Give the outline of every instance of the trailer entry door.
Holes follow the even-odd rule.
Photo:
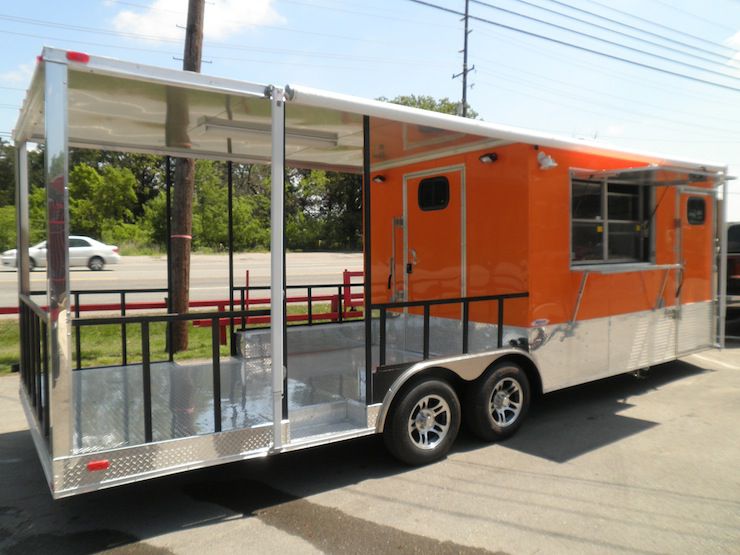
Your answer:
[[[689,191],[680,187],[678,197],[678,210],[680,225],[679,245],[680,259],[683,267],[679,274],[676,296],[679,304],[677,352],[678,356],[713,344],[714,332],[714,312],[712,308],[713,290],[714,232],[715,198],[711,191],[704,192],[692,187]]]
[[[406,300],[411,301],[464,297],[464,240],[462,228],[464,204],[464,167],[457,166],[410,174],[404,177],[405,200],[404,213],[405,231],[404,268]],[[452,317],[459,312],[459,307],[453,305],[446,308],[447,316]]]

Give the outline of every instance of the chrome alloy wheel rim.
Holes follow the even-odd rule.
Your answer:
[[[411,412],[408,424],[408,434],[414,444],[420,449],[429,450],[436,448],[444,439],[449,431],[451,412],[449,405],[441,396],[431,394],[424,397],[417,403]]]
[[[491,397],[489,410],[495,424],[501,427],[506,427],[514,423],[520,415],[522,409],[523,393],[521,386],[518,381],[512,378],[504,378],[497,382],[493,389]]]

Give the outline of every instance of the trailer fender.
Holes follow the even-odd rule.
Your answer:
[[[450,357],[437,358],[414,363],[406,368],[393,382],[385,394],[377,416],[376,429],[378,433],[383,432],[386,420],[394,403],[405,386],[422,377],[433,375],[448,381],[453,385],[456,379],[466,382],[471,382],[477,379],[493,364],[504,359],[519,363],[527,374],[534,393],[540,394],[542,390],[540,371],[533,357],[527,352],[517,348],[507,348],[494,351]]]

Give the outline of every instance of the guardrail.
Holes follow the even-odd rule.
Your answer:
[[[504,302],[509,299],[525,298],[529,296],[528,292],[443,299],[385,303],[371,305],[372,310],[379,310],[380,315],[379,330],[379,365],[384,366],[386,362],[387,349],[386,340],[387,314],[389,310],[415,308],[423,308],[423,335],[422,360],[428,360],[430,352],[430,314],[432,306],[462,304],[462,335],[461,354],[467,354],[469,350],[469,309],[471,303],[490,301],[497,301],[497,348],[503,347],[504,310]]]

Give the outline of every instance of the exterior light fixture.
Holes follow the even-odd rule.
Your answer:
[[[554,168],[558,166],[557,162],[553,158],[542,151],[539,151],[537,155],[537,160],[539,164],[541,170],[546,170]]]
[[[479,159],[481,163],[487,164],[495,162],[498,158],[498,154],[491,152],[493,153],[487,153],[480,156]]]
[[[268,141],[272,133],[272,124],[253,121],[249,122],[229,120],[204,116],[199,119],[194,131],[218,137],[231,138],[241,138],[254,141]],[[338,138],[337,133],[313,130],[285,127],[285,139],[294,145],[310,148],[334,148],[338,146]]]
[[[385,176],[381,175],[377,175],[371,180],[375,183],[384,183],[386,180]]]

